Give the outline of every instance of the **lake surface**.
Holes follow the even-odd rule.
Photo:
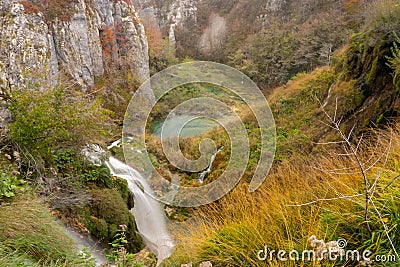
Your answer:
[[[197,118],[185,124],[181,131],[179,135],[181,137],[191,137],[198,136],[206,132],[211,130],[215,127],[219,125],[219,124],[212,120],[205,118]],[[153,129],[152,133],[161,138],[161,134],[162,128],[163,130],[163,138],[167,138],[169,137],[176,136],[177,127],[181,127],[182,123],[188,121],[192,117],[185,115],[176,115],[165,122],[164,130],[163,127],[163,122],[156,123]]]

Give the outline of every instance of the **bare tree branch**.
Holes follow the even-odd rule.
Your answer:
[[[393,178],[393,180],[382,190],[385,191],[397,181],[400,177],[400,175],[397,175],[397,176]]]
[[[313,143],[323,145],[336,145],[341,144],[344,152],[336,155],[348,157],[355,166],[349,167],[345,167],[328,170],[317,167],[313,168],[331,175],[347,175],[356,174],[362,176],[364,187],[364,192],[352,195],[342,195],[329,183],[330,190],[338,197],[326,198],[317,198],[316,200],[304,203],[283,205],[287,207],[302,207],[321,203],[322,202],[340,200],[348,200],[364,208],[364,212],[363,219],[369,234],[372,235],[372,231],[369,223],[370,205],[372,205],[373,209],[377,215],[383,227],[392,249],[397,258],[400,260],[400,257],[389,234],[389,229],[382,217],[381,211],[377,207],[373,199],[376,190],[383,171],[381,170],[377,172],[372,185],[370,183],[367,174],[367,172],[376,167],[379,162],[383,162],[383,166],[386,166],[389,159],[390,150],[393,144],[393,130],[390,131],[390,139],[388,144],[383,152],[379,154],[375,152],[382,143],[378,141],[376,147],[369,158],[364,162],[359,154],[361,146],[363,142],[364,134],[357,140],[355,144],[352,142],[352,138],[355,134],[356,124],[352,127],[347,135],[339,128],[343,117],[338,119],[338,102],[336,98],[336,103],[333,117],[329,115],[322,104],[320,103],[323,112],[329,120],[329,123],[321,121],[321,123],[334,130],[339,134],[341,141]],[[383,191],[385,191],[397,181],[400,179],[400,174],[393,178],[391,182],[387,184]],[[355,199],[359,197],[364,197],[363,204]],[[340,181],[338,182],[343,184],[351,191],[356,191]],[[329,210],[324,207],[320,206],[321,209]],[[382,209],[386,206],[387,200]]]
[[[356,194],[358,195],[348,196],[343,196],[332,198],[317,199],[317,200],[305,203],[299,204],[287,204],[283,206],[290,207],[301,207],[315,204],[321,202],[328,201],[332,201],[336,200],[345,199],[349,200],[353,198],[359,197],[365,195],[363,194]]]
[[[397,251],[389,234],[389,231],[385,222],[384,221],[380,212],[377,208],[374,202],[374,201],[371,200],[371,202],[380,220],[380,221],[384,228],[385,233],[389,241],[394,253],[400,261],[400,257]]]

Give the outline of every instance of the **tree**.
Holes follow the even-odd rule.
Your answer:
[[[150,14],[144,13],[141,17],[143,25],[144,25],[148,42],[149,46],[149,54],[150,58],[154,58],[159,57],[163,49],[163,40],[160,28],[155,18]]]

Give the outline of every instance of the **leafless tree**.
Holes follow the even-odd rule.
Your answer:
[[[349,195],[343,195],[337,192],[335,197],[327,198],[319,198],[309,202],[285,206],[295,206],[299,207],[317,204],[322,202],[340,200],[356,201],[353,199],[363,198],[364,213],[363,218],[366,229],[371,236],[372,234],[370,223],[370,216],[373,211],[377,215],[395,255],[400,259],[400,257],[389,234],[389,229],[383,217],[374,200],[374,196],[377,191],[377,186],[381,178],[382,171],[377,172],[372,178],[367,173],[379,163],[386,165],[388,160],[390,150],[392,146],[392,131],[387,145],[380,154],[373,154],[366,160],[362,157],[360,152],[363,141],[363,135],[357,139],[355,131],[355,124],[347,134],[342,130],[341,125],[343,118],[337,116],[338,112],[337,108],[338,104],[336,98],[336,104],[333,115],[328,114],[321,102],[321,108],[323,112],[328,119],[328,122],[321,122],[325,125],[337,133],[340,137],[339,141],[320,143],[316,143],[319,145],[338,145],[343,149],[344,153],[338,153],[337,156],[348,158],[353,165],[329,170],[320,167],[320,171],[335,175],[360,175],[362,179],[364,192],[359,194]],[[386,187],[385,190],[393,184],[400,176],[396,176],[392,180]]]

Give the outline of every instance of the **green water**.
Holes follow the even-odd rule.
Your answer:
[[[182,129],[179,135],[181,137],[191,137],[198,136],[210,130],[219,125],[219,124],[212,120],[204,118],[198,118],[191,121],[186,124]],[[189,121],[190,117],[186,115],[180,115],[174,117],[166,122],[166,124],[164,127],[163,138],[171,137],[176,135],[176,128],[181,126],[183,122]],[[152,133],[161,138],[161,133],[163,125],[163,122],[157,122],[154,127]]]

